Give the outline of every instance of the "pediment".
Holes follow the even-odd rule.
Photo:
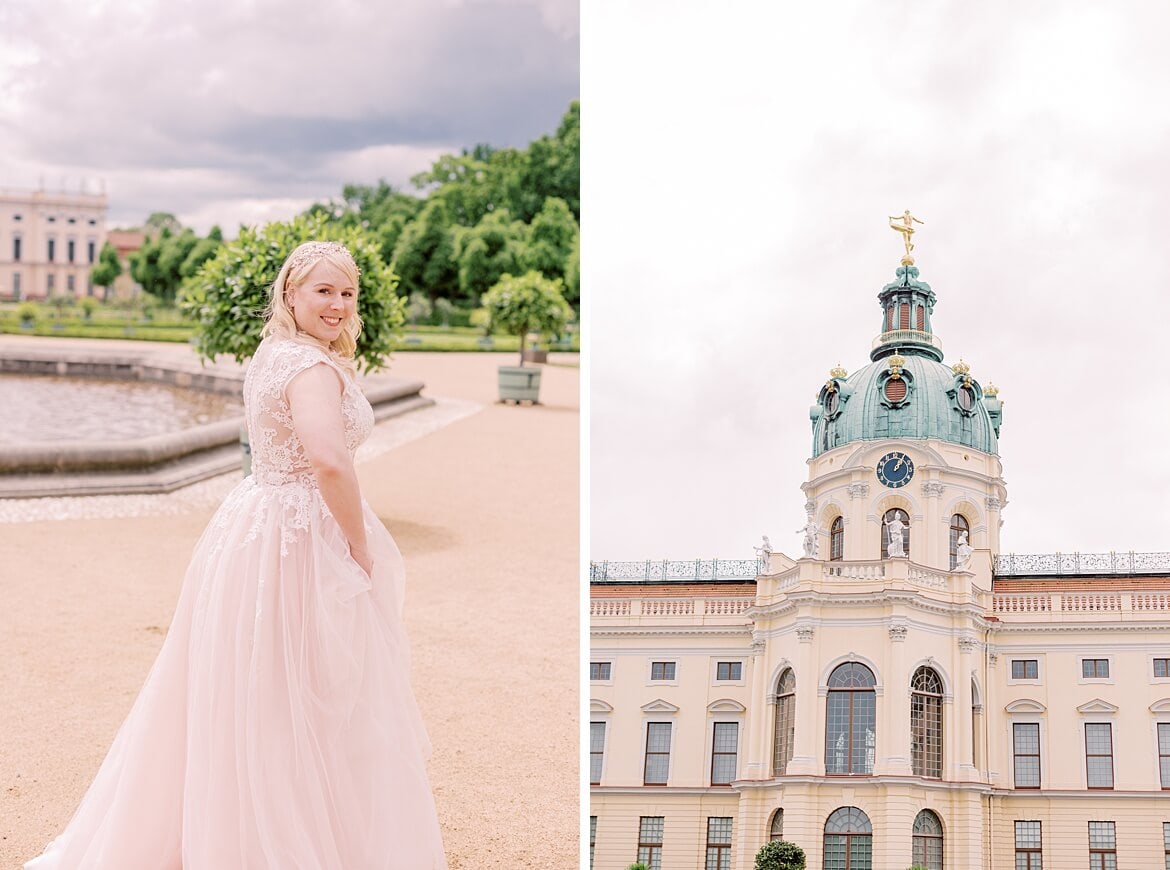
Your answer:
[[[742,704],[732,699],[721,699],[715,701],[708,705],[707,710],[711,713],[742,713],[746,711],[746,707]]]
[[[1161,714],[1170,713],[1170,698],[1163,698],[1150,705],[1149,709],[1152,713]]]
[[[1046,712],[1046,706],[1039,702],[1031,699],[1020,699],[1010,703],[1004,707],[1005,711],[1012,714],[1023,713],[1031,713],[1036,714]]]
[[[609,713],[613,711],[612,705],[600,699],[591,699],[590,704],[590,713]]]
[[[1118,711],[1119,707],[1100,698],[1096,698],[1081,705],[1076,708],[1081,714],[1101,714],[1105,713],[1112,714]]]
[[[662,699],[656,699],[640,707],[644,713],[669,714],[673,714],[678,712],[680,708],[676,705],[670,703]]]

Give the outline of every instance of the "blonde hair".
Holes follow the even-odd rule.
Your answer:
[[[286,259],[269,290],[269,301],[264,313],[266,321],[261,334],[262,338],[272,335],[300,341],[307,340],[297,327],[294,314],[288,303],[287,295],[301,285],[314,266],[322,260],[326,260],[339,269],[352,283],[356,291],[359,284],[360,272],[350,252],[340,244],[311,241],[299,245]],[[341,334],[328,345],[342,366],[355,375],[357,369],[355,360],[356,342],[363,326],[360,316],[355,309],[353,317],[345,323]]]

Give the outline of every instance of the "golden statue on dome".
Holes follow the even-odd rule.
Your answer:
[[[906,252],[901,261],[902,266],[914,265],[914,261],[911,255],[914,246],[910,238],[915,232],[913,223],[923,224],[925,222],[913,216],[909,210],[905,210],[903,216],[889,216],[889,227],[902,234]]]

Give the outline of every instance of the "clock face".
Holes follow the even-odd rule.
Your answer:
[[[899,488],[909,483],[913,476],[914,468],[911,458],[903,453],[895,451],[887,454],[878,461],[876,471],[879,481],[885,486],[891,488]]]

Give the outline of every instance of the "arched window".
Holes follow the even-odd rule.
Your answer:
[[[943,688],[942,681],[934,670],[925,666],[917,669],[912,679],[911,709],[910,717],[912,769],[914,775],[941,779],[942,767],[942,702]]]
[[[844,522],[843,517],[839,516],[833,520],[830,530],[830,561],[839,561],[843,559],[844,527]]]
[[[770,826],[769,835],[769,841],[783,840],[783,809],[779,808],[773,814]]]
[[[948,562],[952,571],[957,565],[957,551],[959,535],[964,532],[970,533],[969,523],[963,515],[956,514],[951,517],[950,525],[949,544],[950,561]]]
[[[843,807],[834,811],[828,818],[825,825],[823,870],[872,870],[872,826],[866,814],[856,807]]]
[[[787,764],[791,759],[793,754],[795,721],[795,679],[793,669],[787,668],[782,673],[777,683],[774,740],[773,776],[785,774]]]
[[[825,754],[827,774],[850,775],[870,775],[873,771],[876,741],[876,683],[873,673],[865,665],[855,662],[847,662],[835,668],[828,680]]]
[[[883,516],[880,558],[886,558],[889,551],[890,535],[890,528],[889,524],[896,520],[902,523],[902,551],[908,557],[910,553],[910,530],[909,515],[904,509],[895,508],[885,512]]]
[[[932,870],[943,870],[943,832],[940,820],[934,812],[924,809],[918,813],[913,825],[912,864]]]

